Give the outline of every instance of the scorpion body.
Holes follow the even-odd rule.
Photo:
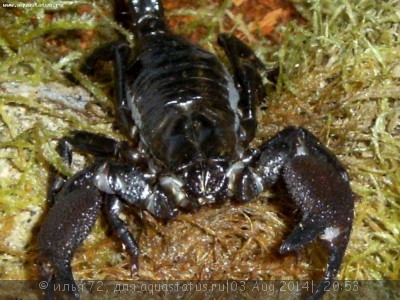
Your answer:
[[[354,195],[350,187],[347,173],[334,154],[318,141],[316,137],[304,128],[288,127],[257,148],[250,148],[249,143],[254,137],[257,125],[255,114],[257,104],[266,97],[259,70],[264,67],[248,46],[233,36],[220,34],[217,41],[224,50],[231,64],[232,76],[216,56],[170,31],[166,24],[161,2],[157,0],[132,0],[116,7],[131,18],[130,29],[135,33],[136,43],[132,50],[126,41],[112,42],[98,48],[87,59],[81,70],[88,74],[92,74],[98,61],[113,61],[115,74],[115,109],[117,126],[127,137],[129,141],[118,141],[104,136],[78,130],[60,140],[57,150],[67,164],[71,164],[73,151],[91,154],[96,160],[68,179],[54,170],[49,190],[49,200],[53,204],[41,227],[38,238],[38,250],[39,268],[42,279],[51,283],[46,291],[46,298],[53,298],[52,284],[61,279],[74,284],[70,264],[74,251],[85,240],[102,208],[108,221],[132,258],[131,270],[134,275],[139,271],[139,247],[126,224],[118,216],[123,205],[149,211],[157,219],[167,221],[182,209],[188,211],[197,209],[202,205],[230,200],[241,202],[250,201],[282,178],[289,193],[302,212],[302,219],[280,248],[281,253],[297,250],[320,237],[330,251],[324,279],[330,281],[336,276],[348,243],[353,219]],[[308,299],[319,299],[324,293],[323,286],[319,285],[316,291]],[[75,290],[73,296],[78,299],[80,294]]]

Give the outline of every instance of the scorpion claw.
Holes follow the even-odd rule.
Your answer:
[[[283,167],[283,176],[289,193],[300,208],[302,215],[302,219],[280,248],[280,254],[298,250],[305,245],[314,241],[319,237],[327,248],[329,257],[324,276],[324,280],[329,282],[333,280],[339,269],[348,243],[353,220],[354,202],[355,196],[350,187],[347,177],[338,162],[333,159],[327,149],[322,152],[314,152],[313,147],[309,147],[308,154],[295,156]],[[324,294],[324,287],[321,282],[314,294],[308,299],[317,299]]]
[[[351,189],[347,172],[333,153],[328,149],[311,133],[305,129],[291,126],[286,128],[260,147],[260,155],[257,172],[263,180],[264,185],[276,184],[281,177],[289,194],[301,212],[301,219],[292,232],[282,244],[279,251],[282,254],[299,250],[306,245],[313,242],[319,237],[327,248],[329,257],[325,270],[324,282],[331,282],[337,274],[348,243],[353,221],[355,195]],[[323,281],[317,288],[316,292],[308,299],[319,299],[324,293]]]
[[[70,263],[74,250],[79,247],[89,233],[91,228],[96,220],[100,207],[100,201],[101,197],[99,191],[95,187],[91,187],[90,183],[94,175],[93,166],[85,169],[68,179],[56,196],[48,217],[44,222],[38,234],[38,248],[39,268],[41,280],[46,281],[48,284],[45,290],[45,299],[58,299],[55,287],[56,284],[65,284],[71,288],[67,290],[74,299],[80,299],[79,293],[72,274]]]
[[[315,224],[310,220],[305,221],[307,222],[302,222],[298,224],[286,240],[284,241],[279,250],[280,254],[285,254],[289,252],[296,251],[305,245],[314,241],[324,230],[324,228]]]

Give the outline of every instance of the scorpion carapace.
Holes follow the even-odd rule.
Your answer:
[[[226,34],[219,35],[218,42],[225,52],[231,65],[232,76],[216,56],[170,31],[164,18],[162,3],[156,0],[133,0],[117,3],[116,8],[118,13],[130,27],[136,38],[133,50],[126,41],[111,42],[95,50],[85,61],[81,71],[93,74],[97,61],[112,61],[114,65],[116,126],[127,137],[127,141],[117,141],[108,137],[83,131],[75,131],[60,140],[57,149],[64,162],[70,165],[73,150],[91,155],[96,159],[69,179],[53,170],[48,194],[52,205],[41,227],[38,237],[38,255],[41,278],[50,282],[45,298],[54,298],[52,287],[57,280],[65,280],[74,285],[70,262],[75,251],[87,237],[101,209],[115,232],[132,258],[131,270],[134,275],[139,271],[139,248],[127,225],[118,217],[122,206],[133,206],[140,210],[146,210],[159,220],[167,221],[181,210],[194,210],[205,204],[218,203],[229,200],[240,202],[252,200],[265,190],[278,182],[284,182],[288,192],[302,213],[301,220],[280,248],[281,254],[297,250],[319,238],[323,240],[329,251],[329,258],[323,280],[332,281],[337,273],[347,246],[352,225],[355,196],[350,187],[348,175],[334,154],[305,129],[291,126],[286,128],[257,148],[250,148],[249,144],[255,135],[257,124],[256,107],[266,96],[259,70],[264,68],[250,48],[236,37]],[[318,299],[325,293],[321,283],[309,299]],[[77,289],[73,289],[73,297],[80,298]]]

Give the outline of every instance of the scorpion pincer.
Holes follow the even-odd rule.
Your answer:
[[[52,288],[57,281],[65,281],[75,286],[70,264],[74,251],[84,242],[102,209],[108,222],[132,258],[131,269],[133,274],[138,274],[139,248],[127,225],[119,216],[122,206],[129,206],[148,211],[158,220],[167,221],[181,210],[192,211],[203,205],[227,201],[246,202],[255,198],[265,190],[278,182],[284,182],[286,189],[301,212],[300,222],[281,245],[280,254],[295,251],[320,238],[327,247],[329,256],[323,280],[331,282],[336,276],[346,249],[352,227],[355,195],[351,189],[347,172],[334,154],[306,129],[292,126],[286,128],[256,148],[250,148],[249,144],[256,134],[256,105],[266,98],[260,70],[266,70],[249,47],[232,35],[220,34],[217,41],[225,52],[231,66],[232,76],[216,56],[170,31],[165,21],[162,3],[158,0],[131,0],[116,4],[119,14],[130,18],[129,25],[136,39],[133,50],[126,41],[112,42],[98,48],[88,57],[82,68],[85,73],[92,74],[98,61],[113,61],[115,74],[115,110],[117,127],[127,137],[127,141],[118,141],[108,137],[84,131],[75,131],[60,140],[56,149],[67,165],[71,164],[73,151],[92,155],[94,159],[82,170],[68,178],[53,169],[48,194],[52,206],[44,220],[38,235],[38,262],[41,279],[50,282],[44,296],[49,300],[55,297]],[[308,299],[319,299],[324,293],[323,285],[319,284],[316,290]],[[77,289],[72,289],[72,296],[77,299],[81,298]]]

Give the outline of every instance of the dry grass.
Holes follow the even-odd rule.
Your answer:
[[[400,174],[399,170],[400,134],[400,1],[388,0],[383,3],[367,0],[354,4],[350,1],[293,1],[301,17],[287,3],[282,11],[269,1],[220,1],[202,0],[195,9],[187,0],[178,8],[174,1],[165,1],[168,15],[175,30],[197,41],[207,48],[219,52],[214,46],[217,33],[224,31],[233,32],[250,43],[257,54],[268,65],[281,67],[276,91],[269,89],[268,110],[261,106],[259,132],[255,144],[266,139],[289,124],[306,126],[337,154],[349,172],[353,189],[359,196],[356,206],[355,221],[350,243],[338,278],[367,280],[388,279],[395,280],[400,278]],[[104,1],[98,1],[96,6],[84,1],[69,1],[69,5],[52,10],[34,9],[0,9],[0,216],[0,279],[38,279],[35,263],[35,234],[46,211],[46,183],[49,165],[53,164],[65,173],[71,173],[61,162],[54,149],[55,141],[72,129],[81,129],[121,138],[112,128],[113,119],[109,97],[110,83],[106,80],[95,83],[76,72],[80,60],[93,46],[116,38],[115,29],[125,33],[112,20],[111,7]],[[293,207],[285,204],[287,200],[284,195],[267,193],[258,199],[245,205],[226,204],[220,207],[209,207],[192,214],[182,214],[164,226],[145,214],[127,214],[127,220],[138,239],[142,251],[139,279],[318,279],[322,276],[326,258],[318,244],[309,246],[298,255],[281,256],[276,252],[281,242],[294,226]],[[129,279],[129,258],[103,220],[99,220],[83,247],[77,251],[72,264],[76,279]],[[79,86],[74,86],[65,76],[72,73],[79,81]],[[273,29],[279,22],[294,18],[298,21]]]

